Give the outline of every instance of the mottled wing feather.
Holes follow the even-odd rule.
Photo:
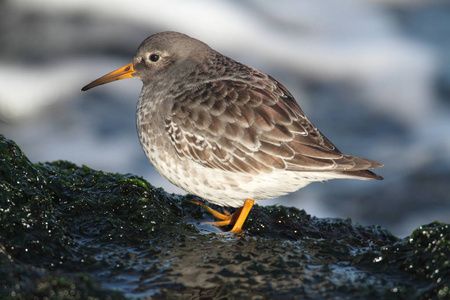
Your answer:
[[[170,115],[166,119],[166,130],[180,158],[190,159],[206,167],[252,174],[269,173],[276,169],[299,171],[356,171],[379,167],[382,165],[371,160],[344,155],[325,137],[320,133],[306,117],[294,98],[282,85],[272,78],[255,70],[250,79],[221,80],[206,83],[181,95],[175,99]],[[364,172],[360,177],[370,177]]]

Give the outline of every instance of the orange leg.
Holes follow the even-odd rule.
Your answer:
[[[225,214],[220,213],[217,211],[211,208],[205,204],[197,200],[192,200],[191,202],[199,205],[203,208],[207,210],[215,217],[221,220],[228,220],[232,217],[231,216],[225,209],[224,212]]]
[[[251,209],[254,204],[254,200],[252,199],[246,199],[244,205],[241,209],[236,212],[239,213],[238,217],[231,231],[229,232],[236,233],[240,232],[243,225]],[[233,216],[235,214],[234,212]]]
[[[200,205],[211,213],[215,217],[223,221],[212,222],[210,223],[216,226],[224,226],[234,224],[230,232],[235,233],[235,234],[240,232],[245,221],[251,209],[254,204],[254,199],[246,199],[243,207],[239,208],[237,211],[230,215],[227,211],[224,211],[225,214],[220,213],[199,201],[194,200],[193,203]]]

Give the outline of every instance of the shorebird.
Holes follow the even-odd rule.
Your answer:
[[[373,160],[343,154],[310,122],[290,92],[279,82],[270,76],[254,68],[247,66],[217,52],[201,41],[177,32],[162,32],[149,36],[139,47],[133,62],[94,81],[82,88],[83,91],[105,83],[126,78],[137,78],[144,82],[137,106],[137,130],[143,150],[150,161],[160,174],[175,185],[216,205],[240,208],[235,212],[222,214],[203,204],[220,221],[212,223],[218,226],[233,225],[231,232],[239,233],[255,201],[277,197],[297,190],[313,182],[340,178],[363,179],[383,179],[368,169],[378,168],[383,165]]]

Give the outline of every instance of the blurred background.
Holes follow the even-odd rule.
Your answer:
[[[155,186],[163,186],[168,192],[184,193],[159,176],[148,162],[139,144],[135,127],[135,109],[141,86],[140,80],[123,80],[85,92],[79,91],[85,84],[132,61],[137,47],[147,36],[160,31],[171,30],[180,31],[205,42],[221,53],[266,72],[276,78],[291,91],[311,121],[344,153],[374,159],[386,165],[377,171],[385,181],[334,180],[326,183],[316,183],[280,199],[261,201],[261,205],[276,203],[305,209],[312,216],[349,218],[364,225],[380,225],[402,238],[420,225],[437,220],[450,224],[450,1],[334,0],[259,1],[255,0],[225,1],[179,0],[151,1],[140,0],[114,1],[99,0],[95,1],[10,0],[0,2],[0,133],[15,141],[33,162],[65,160],[110,172],[131,173],[142,176]]]

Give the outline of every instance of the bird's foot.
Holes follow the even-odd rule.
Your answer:
[[[225,226],[233,224],[233,228],[229,232],[237,234],[242,232],[242,227],[251,209],[254,204],[254,199],[246,199],[243,207],[240,208],[232,214],[225,210],[223,214],[213,209],[207,205],[197,200],[193,200],[192,202],[201,206],[205,209],[209,211],[214,217],[222,221],[210,222],[206,222],[202,224],[210,224],[217,227]]]

